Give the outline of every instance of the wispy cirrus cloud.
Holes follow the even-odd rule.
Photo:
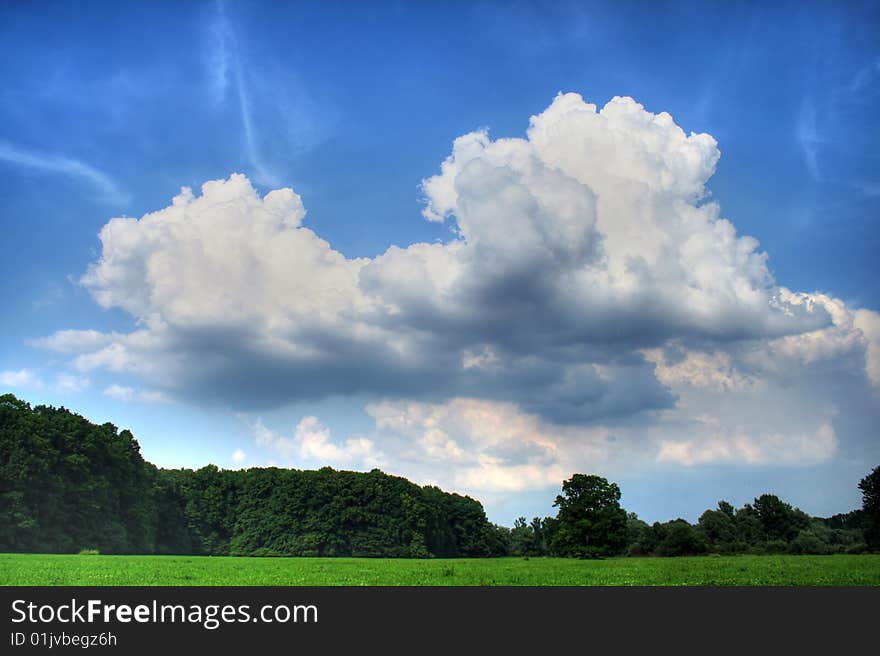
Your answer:
[[[808,96],[802,100],[796,123],[796,138],[801,149],[805,164],[812,178],[817,181],[821,179],[821,175],[818,152],[821,139],[818,128],[815,102],[812,97]]]
[[[233,46],[234,35],[231,30],[229,23],[226,17],[225,6],[222,0],[218,0],[213,18],[209,24],[209,46],[207,50],[207,67],[215,103],[221,103],[225,99],[229,84],[230,60],[230,51]]]
[[[98,169],[77,159],[61,155],[41,152],[20,147],[7,141],[0,140],[0,160],[16,166],[32,169],[49,173],[55,173],[87,182],[98,192],[99,199],[108,203],[119,204],[129,201],[129,195],[122,191],[113,179]]]
[[[874,80],[880,77],[880,58],[878,58],[857,70],[849,86],[849,91],[854,93],[862,91],[871,85]]]
[[[257,130],[253,115],[253,107],[247,76],[240,52],[239,41],[227,14],[225,4],[222,0],[218,0],[214,17],[210,24],[210,46],[208,50],[208,69],[215,103],[222,103],[226,98],[231,86],[236,99],[248,159],[253,167],[254,177],[257,182],[270,186],[280,185],[278,176],[271,171],[263,156],[260,144],[261,140]]]

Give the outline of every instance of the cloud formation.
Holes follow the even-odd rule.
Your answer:
[[[111,384],[103,390],[103,394],[109,398],[119,401],[126,402],[167,403],[171,400],[162,392],[147,390],[140,390],[130,387],[117,384]]]
[[[658,458],[659,462],[673,462],[689,466],[710,463],[779,464],[813,464],[828,461],[837,449],[837,437],[830,422],[825,422],[812,434],[790,434],[768,433],[746,434],[719,429],[698,440],[666,440],[660,443]]]
[[[306,416],[294,428],[292,436],[286,437],[268,428],[258,419],[252,427],[256,444],[271,451],[289,463],[304,468],[308,466],[325,466],[329,465],[368,468],[380,465],[384,459],[383,455],[377,451],[371,441],[363,437],[352,437],[341,443],[337,443],[332,440],[330,430],[314,416]]]
[[[511,489],[557,481],[568,467],[612,461],[614,452],[650,462],[808,463],[830,458],[838,442],[826,408],[808,413],[803,425],[771,428],[734,422],[737,403],[756,404],[772,389],[781,408],[811,405],[785,391],[786,380],[836,367],[866,384],[880,382],[880,315],[820,293],[798,293],[776,284],[755,238],[738,235],[705,188],[721,154],[709,134],[686,134],[667,113],[653,114],[630,98],[614,98],[600,110],[576,94],[560,94],[544,112],[531,118],[526,138],[492,140],[484,130],[458,137],[438,174],[423,181],[426,220],[449,223],[453,236],[448,242],[392,247],[376,258],[347,258],[304,224],[306,212],[299,195],[285,187],[260,196],[243,174],[204,183],[199,194],[185,187],[169,206],[139,218],[112,218],[99,233],[103,251],[80,280],[101,307],[123,309],[138,322],[133,332],[60,331],[34,343],[69,356],[80,373],[100,369],[136,376],[169,396],[248,409],[341,394],[364,394],[376,400],[367,408],[376,421],[375,435],[335,442],[319,420],[307,416],[288,438],[257,427],[257,443],[282,454],[318,463],[383,462],[382,452],[416,470],[428,462],[458,463],[448,476],[457,485]],[[723,398],[728,431],[710,430],[697,417],[718,406]],[[684,437],[669,437],[684,426]]]
[[[42,380],[31,370],[26,368],[18,370],[8,370],[0,371],[0,385],[13,388],[38,388],[43,386]]]
[[[100,199],[106,202],[118,204],[125,203],[129,198],[107,174],[79,160],[65,156],[44,153],[22,148],[6,141],[0,141],[0,160],[21,167],[52,173],[57,173],[85,181],[96,189]]]
[[[77,393],[84,391],[92,384],[89,378],[68,373],[59,373],[56,377],[55,384],[58,389],[68,392]]]
[[[279,185],[279,168],[286,156],[309,149],[323,137],[322,123],[328,120],[332,113],[327,106],[318,108],[307,92],[302,81],[289,67],[274,64],[262,53],[256,65],[256,58],[248,57],[248,35],[240,30],[223,0],[217,0],[207,25],[205,61],[210,95],[218,110],[230,103],[239,119],[244,155],[250,165],[254,180],[261,185],[274,188]]]

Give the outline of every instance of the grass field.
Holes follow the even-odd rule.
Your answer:
[[[412,586],[435,585],[765,585],[880,585],[880,555],[790,556],[748,556],[673,558],[624,558],[590,561],[551,558],[447,559],[430,560],[331,558],[267,558],[0,554],[0,585],[277,585],[407,585]]]

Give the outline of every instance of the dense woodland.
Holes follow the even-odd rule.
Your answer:
[[[91,549],[106,553],[279,556],[474,557],[507,555],[599,557],[619,555],[668,556],[714,553],[853,553],[880,548],[880,467],[860,483],[865,501],[863,509],[825,519],[812,517],[768,493],[739,509],[724,501],[703,513],[695,526],[681,519],[649,525],[619,506],[620,488],[600,477],[577,474],[563,483],[556,517],[519,519],[511,529],[490,524],[479,501],[376,471],[361,473],[325,469],[307,471],[273,468],[221,470],[211,464],[198,470],[158,468],[143,459],[135,436],[108,423],[99,426],[64,408],[31,405],[9,394],[0,397],[0,552],[75,552]]]
[[[143,459],[133,434],[107,423],[99,426],[63,408],[30,405],[10,395],[0,396],[0,552],[75,552],[90,548],[105,553],[294,556],[466,557],[500,555],[504,547],[497,530],[488,521],[480,503],[470,498],[444,492],[435,487],[423,487],[376,470],[365,474],[324,468],[314,472],[263,467],[229,472],[211,465],[197,470],[161,470]]]

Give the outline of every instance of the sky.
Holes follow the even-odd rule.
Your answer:
[[[3,3],[0,7],[0,254],[0,390],[133,430],[146,459],[164,467],[294,467],[381,470],[480,499],[494,522],[549,515],[562,481],[576,472],[601,474],[621,485],[623,506],[649,521],[696,517],[723,498],[739,506],[768,491],[815,515],[826,516],[860,506],[857,482],[880,462],[880,62],[880,7],[875,3],[418,2],[283,3],[227,2]]]

